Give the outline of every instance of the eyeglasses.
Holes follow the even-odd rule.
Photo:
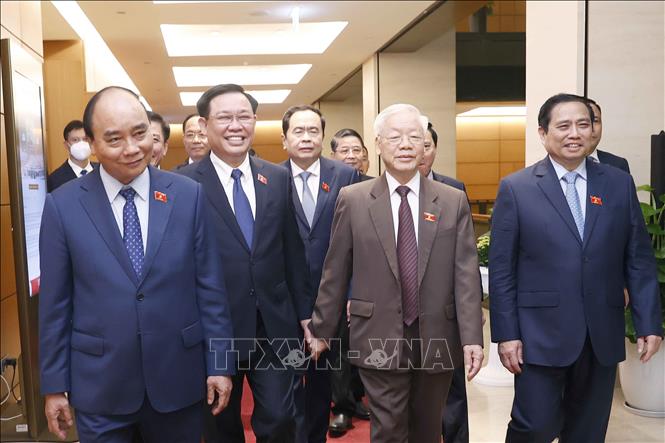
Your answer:
[[[231,125],[234,120],[237,120],[239,124],[244,125],[242,126],[247,126],[252,124],[254,120],[254,116],[246,114],[242,114],[240,115],[218,115],[213,118],[216,123],[222,126],[226,126]]]
[[[196,132],[198,133],[186,133],[185,135],[185,139],[189,141],[192,141],[196,139],[197,137],[202,140],[207,140],[207,135],[200,132]]]
[[[396,135],[389,137],[383,137],[390,145],[395,146],[399,145],[403,139],[405,135]],[[424,143],[424,138],[420,136],[414,135],[406,135],[409,143],[413,145],[420,144]]]

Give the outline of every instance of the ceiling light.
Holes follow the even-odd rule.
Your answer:
[[[296,7],[292,10],[291,14],[292,22],[292,27],[294,32],[298,32],[299,31],[300,17],[300,7]]]
[[[233,83],[241,85],[271,85],[294,84],[299,83],[312,66],[311,64],[294,64],[290,65],[233,66],[211,66],[189,67],[172,67],[177,87],[208,86],[219,84]]]
[[[459,117],[487,117],[522,116],[526,116],[526,106],[490,106],[486,107],[478,107],[456,115]]]
[[[96,92],[108,86],[121,86],[129,89],[140,95],[140,92],[127,73],[108,47],[99,33],[80,7],[76,1],[51,1],[53,5],[67,22],[72,29],[76,32],[83,42],[85,59],[86,91],[91,92]],[[150,107],[145,99],[141,96],[142,102],[150,111]]]
[[[292,90],[287,89],[283,90],[270,90],[244,91],[253,96],[260,104],[278,104],[283,102],[287,98],[291,91]],[[203,91],[198,91],[194,92],[180,92],[180,98],[183,106],[196,106],[196,103],[203,93]]]
[[[182,25],[164,24],[160,25],[168,55],[172,57],[181,56],[255,55],[278,54],[319,54],[323,53],[347,25],[345,20],[335,22],[300,23],[296,33],[290,23],[252,24],[212,25]],[[215,38],[210,37],[212,32],[219,32],[219,37]]]

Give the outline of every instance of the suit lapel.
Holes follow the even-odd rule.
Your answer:
[[[317,201],[311,229],[313,231],[319,219],[330,199],[329,197],[331,189],[334,189],[336,177],[334,172],[335,166],[333,162],[328,162],[325,158],[320,158],[320,182],[317,197]],[[324,190],[324,185],[328,189]]]
[[[250,251],[238,224],[234,213],[230,205],[223,187],[220,181],[216,171],[208,155],[198,163],[197,172],[201,176],[200,180],[205,190],[207,198],[215,209],[220,215],[239,243],[244,246],[247,251]]]
[[[310,231],[310,228],[303,210],[298,194],[295,181],[291,167],[290,160],[286,160],[283,164],[289,171],[291,185],[292,187],[292,199],[294,206],[297,219],[300,224],[305,227],[305,230]]]
[[[581,246],[582,242],[571,212],[554,169],[548,157],[540,161],[533,172],[539,177],[538,181],[538,185],[547,198],[559,214]]]
[[[260,234],[268,199],[268,188],[269,184],[268,177],[261,175],[264,177],[265,183],[259,180],[259,176],[263,169],[263,165],[260,161],[256,161],[250,156],[250,164],[252,172],[254,184],[256,203],[256,210],[253,234],[253,245],[250,246],[253,251],[258,243],[258,238]]]
[[[591,196],[598,197],[603,198],[605,194],[605,189],[607,182],[602,168],[593,161],[587,160],[586,166],[587,168],[587,195],[583,197],[581,204],[586,204],[586,208],[584,234],[584,248],[587,245],[593,229],[600,213],[602,209],[602,204],[591,204]]]
[[[397,281],[400,282],[393,222],[393,219],[390,202],[390,195],[387,182],[385,175],[383,175],[375,183],[370,193],[374,200],[370,201],[369,206],[369,212],[377,234],[385,253],[390,267]]]
[[[418,283],[420,285],[425,273],[436,234],[441,213],[441,208],[436,202],[438,198],[437,194],[432,189],[431,184],[427,178],[421,176],[420,183],[420,190],[418,216],[419,229],[418,236]],[[425,213],[429,213],[426,220]]]
[[[81,182],[81,188],[86,192],[80,197],[80,201],[88,216],[108,247],[130,279],[137,287],[139,282],[132,266],[119,229],[100,176],[98,169],[91,173],[91,178]]]
[[[141,282],[145,279],[148,274],[164,235],[166,227],[168,224],[173,206],[175,197],[172,193],[169,193],[172,182],[167,175],[162,173],[154,168],[150,167],[150,192],[148,196],[149,210],[148,237]],[[166,197],[166,201],[156,199],[156,191],[162,194]]]

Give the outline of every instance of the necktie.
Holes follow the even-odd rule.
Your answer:
[[[563,178],[566,183],[566,199],[571,211],[581,239],[584,239],[584,217],[581,208],[580,201],[575,184],[576,181],[579,176],[578,172],[572,171],[565,174]]]
[[[252,249],[253,231],[254,219],[248,198],[244,191],[240,180],[243,173],[238,169],[233,169],[231,175],[234,180],[233,192],[234,208],[235,216],[248,247]]]
[[[119,192],[126,200],[123,210],[123,241],[127,250],[132,266],[136,274],[137,278],[141,278],[144,255],[143,245],[140,222],[134,200],[136,192],[133,188],[126,188]]]
[[[86,175],[88,171],[86,169],[82,169],[80,173],[80,176],[82,176]]]
[[[410,326],[418,317],[418,270],[417,265],[418,257],[417,244],[413,219],[411,209],[409,205],[407,197],[410,189],[406,186],[399,186],[396,190],[402,199],[399,208],[399,219],[397,241],[397,250],[400,280],[402,290],[403,320],[406,325]]]
[[[306,171],[304,171],[299,174],[301,178],[303,183],[302,194],[302,206],[307,220],[311,229],[312,226],[313,218],[315,210],[315,205],[312,193],[307,183],[308,178],[310,177],[311,173]]]

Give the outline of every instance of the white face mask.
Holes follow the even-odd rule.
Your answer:
[[[85,141],[80,141],[75,143],[70,146],[70,153],[76,160],[81,161],[85,161],[90,157],[91,153],[91,149],[89,143]]]

